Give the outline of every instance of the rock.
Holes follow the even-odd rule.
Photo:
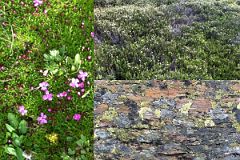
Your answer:
[[[131,81],[98,81],[95,86],[96,91],[95,96],[95,128],[94,137],[95,159],[122,159],[165,160],[172,160],[184,159],[188,160],[217,159],[223,160],[232,159],[232,160],[239,159],[240,153],[240,142],[239,121],[240,111],[237,106],[239,105],[239,96],[236,91],[240,83],[239,81],[206,81]],[[168,87],[158,87],[164,84]],[[130,86],[134,84],[134,88]],[[102,88],[105,88],[104,93]]]

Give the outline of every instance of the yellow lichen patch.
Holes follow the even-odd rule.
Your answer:
[[[115,132],[115,129],[113,128],[107,128],[107,131],[111,133],[110,134]]]
[[[221,90],[217,91],[216,92],[216,98],[215,96],[216,100],[220,100],[221,99],[223,95],[223,91]]]
[[[233,102],[228,102],[227,105],[229,108],[233,106]]]
[[[144,129],[148,129],[150,127],[146,124],[138,123],[134,125],[133,124],[132,128]]]
[[[126,95],[122,95],[117,98],[120,100],[126,100],[127,98],[127,96]]]
[[[160,109],[156,109],[154,112],[154,114],[157,116],[155,117],[160,117],[161,115],[161,110]]]
[[[114,146],[112,150],[111,151],[112,154],[119,154],[120,153],[119,149],[118,149]]]
[[[205,120],[204,123],[205,127],[211,127],[215,126],[215,124],[213,120],[209,118]]]
[[[139,111],[139,115],[142,120],[145,119],[145,113],[148,112],[152,112],[152,110],[148,107],[141,107]]]
[[[152,129],[161,129],[164,125],[165,127],[165,122],[164,121],[154,120],[156,121],[151,121],[150,124]]]
[[[116,118],[118,114],[115,108],[111,107],[110,106],[109,110],[104,112],[104,114],[99,118],[102,120],[112,121],[115,116]]]
[[[111,133],[109,134],[115,138],[119,138],[118,139],[125,142],[129,141],[129,140],[134,138],[133,135],[129,134],[128,131],[129,130],[118,128],[108,128],[107,131]]]
[[[144,101],[140,103],[140,106],[143,107],[148,107],[150,102],[148,101]]]
[[[240,111],[240,103],[237,105],[237,109],[239,109]]]
[[[232,125],[236,130],[236,131],[240,133],[240,123],[236,122],[235,121]]]
[[[212,108],[215,109],[217,106],[215,101],[211,101]]]
[[[117,131],[116,129],[116,134],[118,139],[124,142],[126,142],[130,140],[131,139],[132,139],[134,138],[130,136],[132,135],[127,134],[129,133],[125,131],[127,130],[119,129]]]
[[[205,127],[205,123],[204,122],[206,121],[202,120],[204,119],[199,118],[195,119],[194,123],[195,125],[195,127],[201,128]]]
[[[188,114],[189,109],[191,108],[192,102],[190,102],[185,104],[181,107],[180,112],[184,114]]]

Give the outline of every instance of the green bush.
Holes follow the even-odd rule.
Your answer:
[[[145,1],[145,5],[142,1],[103,1],[99,0],[95,9],[95,49],[96,60],[95,75],[97,79],[199,79],[240,79],[239,67],[240,45],[240,30],[239,26],[240,22],[240,7],[236,1],[215,0],[211,1],[204,0],[200,1],[189,0],[184,2],[176,0],[158,2],[153,0]]]

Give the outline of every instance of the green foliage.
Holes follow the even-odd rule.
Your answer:
[[[65,148],[74,148],[74,143],[67,143],[66,137],[71,137],[75,138],[83,134],[92,142],[93,140],[93,117],[91,113],[93,112],[93,79],[92,75],[93,67],[93,61],[88,61],[85,59],[89,56],[93,57],[93,40],[90,33],[93,32],[93,21],[94,17],[93,12],[93,0],[72,1],[64,0],[59,0],[43,1],[43,4],[37,7],[33,7],[33,1],[25,0],[15,1],[4,0],[0,2],[0,67],[4,66],[3,70],[0,68],[0,125],[3,126],[0,133],[0,155],[1,159],[14,159],[13,155],[21,154],[21,150],[17,150],[17,146],[30,155],[36,160],[49,159],[58,159],[65,150]],[[56,95],[70,88],[68,79],[76,76],[78,69],[80,69],[88,72],[89,76],[87,80],[90,84],[88,87],[87,83],[85,89],[88,94],[83,98],[79,97],[74,93],[72,101],[63,101],[59,105]],[[50,84],[49,91],[54,94],[53,102],[49,102],[42,99],[43,93],[38,89],[39,83],[46,81]],[[45,135],[53,132],[59,134],[59,141],[55,144],[50,144]],[[36,120],[42,111],[48,116],[48,124],[44,125],[39,125]],[[21,122],[19,119],[17,107],[22,104],[28,111],[26,115],[22,116]],[[72,120],[72,116],[76,113],[84,114],[79,122]],[[88,159],[93,159],[93,148],[91,143],[90,149],[91,151],[86,155]],[[17,113],[15,116],[17,121],[11,116],[9,117],[12,121],[8,121],[8,112]],[[75,65],[75,55],[80,54],[80,62],[78,57]],[[44,77],[42,71],[46,74],[48,69],[48,75]],[[48,112],[48,108],[52,108],[53,112]],[[73,65],[75,70],[71,71]],[[26,125],[25,120],[28,125],[26,131]],[[7,150],[5,146],[10,147]],[[11,152],[12,154],[6,154]]]
[[[13,113],[8,113],[8,120],[10,124],[5,124],[8,131],[6,133],[6,140],[7,142],[11,142],[4,146],[5,151],[6,153],[14,156],[19,160],[24,160],[23,153],[22,149],[21,149],[24,137],[27,132],[27,123],[25,120],[21,120],[20,123],[18,119]]]
[[[19,127],[20,128],[18,128],[21,134],[26,134],[27,132],[27,121],[23,120],[21,122],[20,120]]]
[[[12,113],[8,113],[8,120],[11,126],[12,124],[13,128],[17,128],[19,123],[17,117]]]
[[[62,160],[88,160],[87,156],[91,150],[89,147],[90,147],[90,141],[83,135],[81,135],[79,140],[78,140],[75,142],[77,145],[75,149],[68,148],[68,152],[66,154],[65,152],[61,154],[63,155],[60,157],[64,159]]]
[[[127,2],[123,0],[96,0],[95,19],[96,62],[95,73],[96,79],[116,79],[120,80],[125,79],[186,79],[240,79],[239,64],[240,42],[238,37],[240,32],[239,25],[240,6],[234,0],[231,2],[220,0],[209,1],[205,0],[199,2],[192,0],[188,0],[181,3],[176,0],[154,1],[156,0],[141,1],[133,0]]]

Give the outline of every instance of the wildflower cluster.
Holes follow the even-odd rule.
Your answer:
[[[78,96],[82,96],[85,92],[85,83],[88,76],[88,73],[81,70],[80,70],[76,78],[72,78],[69,83],[69,86],[72,87],[66,90],[68,91],[63,91],[56,94],[56,97],[60,100],[64,98],[69,101],[72,100],[72,94],[75,93],[71,90],[74,88]],[[49,92],[48,86],[49,87],[50,87],[49,83],[44,81],[44,82],[39,83],[39,87],[38,87],[44,94],[41,98],[45,101],[52,101],[54,97],[54,94]],[[44,124],[48,123],[47,119],[47,115],[43,113],[41,113],[37,120],[39,124]],[[81,119],[81,114],[77,113],[73,115],[73,120],[78,121]],[[23,109],[25,108],[20,108],[19,111],[22,115],[26,114],[26,111]],[[48,108],[48,112],[52,112],[52,108]],[[88,80],[87,83],[88,84],[89,84]]]
[[[46,137],[50,142],[55,144],[58,140],[58,135],[56,133],[53,133],[46,135]]]
[[[73,142],[82,134],[91,139],[92,133],[92,96],[86,97],[92,90],[92,78],[90,73],[92,69],[93,63],[91,62],[93,53],[93,1],[89,1],[33,0],[26,1],[6,0],[0,0],[0,36],[1,41],[0,46],[1,50],[0,59],[0,101],[1,105],[0,110],[0,125],[3,126],[3,132],[0,133],[0,141],[4,146],[0,147],[0,159],[59,159],[67,145],[67,149],[76,147]],[[70,157],[73,159],[79,159],[79,153],[76,152],[76,157]],[[92,159],[92,153],[88,153],[87,159]],[[51,143],[56,145],[47,145],[46,140]],[[11,114],[5,114],[13,111],[16,112]],[[55,150],[53,155],[51,150]]]

